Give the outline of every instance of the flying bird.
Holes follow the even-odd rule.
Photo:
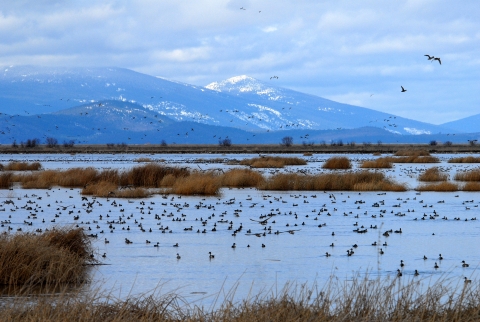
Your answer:
[[[402,89],[401,92],[406,92],[407,91],[402,85],[401,88]]]
[[[433,56],[431,56],[427,54],[423,56],[429,57],[428,58],[428,60],[432,60],[436,58]]]
[[[437,60],[441,66],[441,59],[439,57],[435,57],[434,59],[433,57],[433,60]]]

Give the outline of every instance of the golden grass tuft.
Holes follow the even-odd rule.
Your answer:
[[[468,182],[463,186],[462,190],[465,191],[480,191],[480,182]]]
[[[351,169],[352,167],[350,160],[346,157],[332,157],[328,159],[325,162],[322,167],[324,169]]]
[[[407,156],[393,157],[389,156],[387,157],[380,158],[378,159],[383,159],[390,162],[395,163],[437,163],[441,161],[436,157],[430,156]]]
[[[383,168],[391,168],[393,167],[392,162],[383,158],[377,158],[379,159],[371,160],[367,160],[361,163],[360,168],[372,168],[376,169]]]
[[[8,189],[12,187],[13,185],[12,178],[12,174],[10,173],[3,173],[1,174],[0,175],[0,189]]]
[[[37,171],[41,169],[42,167],[40,163],[38,162],[29,163],[27,162],[11,162],[4,166],[4,170],[7,171]]]
[[[13,180],[16,182],[20,182],[23,189],[48,189],[55,185],[57,180],[58,172],[54,170],[46,170],[38,173],[26,174],[15,176]]]
[[[212,195],[217,195],[221,186],[221,178],[217,175],[211,172],[206,173],[194,173],[189,176],[177,178],[171,189],[171,193],[182,195],[203,195],[207,196]]]
[[[433,167],[428,169],[419,176],[418,179],[419,181],[428,182],[443,181],[447,181],[448,179],[448,174],[442,173],[440,171],[438,167]]]
[[[101,197],[107,197],[114,196],[116,191],[118,187],[117,185],[111,182],[105,181],[99,181],[101,182],[92,183],[87,185],[82,189],[81,194],[84,195],[91,195]]]
[[[416,157],[423,156],[430,156],[430,154],[428,151],[424,150],[408,149],[403,149],[405,150],[400,150],[395,153],[394,155],[397,156],[412,156]]]
[[[253,168],[282,168],[289,165],[305,165],[308,163],[304,159],[295,157],[274,157],[267,156],[261,157],[241,160],[239,164],[241,165],[245,165],[249,166]]]
[[[172,175],[176,178],[184,177],[189,175],[190,171],[186,168],[167,167],[165,166],[153,163],[147,164],[147,165],[135,167],[121,174],[120,185],[125,186],[145,187],[150,188],[156,188],[161,186],[162,179],[167,175]]]
[[[454,177],[455,180],[460,181],[480,181],[480,169],[475,169],[465,172],[457,172]]]
[[[255,187],[263,183],[265,179],[263,177],[260,173],[254,171],[249,169],[231,169],[222,175],[222,186],[227,187]]]
[[[365,171],[353,173],[335,173],[312,175],[288,174],[276,174],[266,180],[264,184],[258,187],[262,190],[269,190],[286,191],[290,190],[313,191],[390,191],[407,191],[406,185],[397,183],[385,177],[384,173],[376,173]]]
[[[98,170],[90,167],[88,168],[76,168],[68,169],[64,171],[58,172],[56,177],[55,184],[64,187],[69,187],[73,188],[78,187],[83,187],[90,183],[95,182],[98,174]]]
[[[135,162],[139,162],[137,163],[146,162],[152,162],[154,161],[150,158],[146,157],[140,157],[142,158],[137,158],[132,161]]]
[[[448,160],[448,163],[480,163],[480,157],[466,156],[468,157],[462,157],[452,158]]]
[[[424,184],[417,187],[415,190],[420,191],[425,191],[444,192],[452,192],[460,190],[459,186],[455,183],[450,182],[446,181],[442,181],[444,182],[438,183]]]
[[[0,285],[28,285],[33,286],[37,285],[76,284],[85,282],[87,278],[87,265],[96,261],[91,257],[92,249],[90,241],[82,229],[56,228],[40,234],[28,233],[0,234]]]

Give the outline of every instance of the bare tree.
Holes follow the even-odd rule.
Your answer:
[[[219,145],[222,146],[228,147],[231,146],[232,142],[230,138],[227,138],[223,139],[219,139]]]
[[[283,137],[281,141],[281,145],[288,147],[292,146],[293,144],[293,138],[290,136],[286,136],[284,137]]]
[[[59,146],[58,145],[58,140],[55,138],[51,137],[47,137],[46,139],[46,143],[47,147],[51,148]]]

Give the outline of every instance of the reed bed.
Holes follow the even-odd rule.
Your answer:
[[[231,169],[222,175],[222,179],[221,183],[223,187],[235,187],[239,188],[246,187],[256,187],[263,183],[265,180],[261,174],[250,169]]]
[[[409,149],[403,149],[405,150],[400,150],[398,151],[393,155],[398,156],[416,156],[414,157],[423,156],[430,156],[430,154],[429,152],[425,150]]]
[[[27,162],[11,162],[4,166],[3,165],[3,170],[6,171],[37,171],[41,169],[42,165],[38,162],[29,163]]]
[[[440,171],[438,167],[433,167],[428,169],[419,176],[418,179],[420,181],[426,182],[447,181],[448,179],[448,174],[442,173]]]
[[[28,233],[0,234],[0,285],[30,286],[68,284],[80,284],[87,280],[87,265],[96,262],[92,256],[93,252],[90,241],[82,229],[60,228],[55,228],[40,234]]]
[[[259,189],[264,190],[286,191],[290,190],[313,191],[402,191],[407,191],[406,185],[395,182],[385,177],[384,173],[375,173],[367,171],[352,173],[336,173],[312,175],[288,174],[276,174],[266,180],[264,184],[259,186]]]
[[[423,280],[413,279],[409,280],[400,278],[368,280],[359,278],[347,283],[333,279],[323,287],[293,286],[287,285],[280,291],[265,292],[240,301],[234,301],[234,292],[228,294],[217,309],[208,309],[190,304],[182,297],[171,293],[164,295],[142,295],[122,300],[98,293],[80,294],[66,294],[59,296],[46,296],[33,299],[18,299],[0,308],[0,320],[5,321],[89,321],[95,322],[112,321],[147,321],[243,322],[262,322],[273,321],[284,322],[295,321],[299,322],[308,321],[355,322],[360,321],[383,322],[393,322],[416,321],[420,322],[441,321],[478,321],[480,314],[480,291],[478,282],[466,284],[462,282],[455,284],[445,280],[427,286]]]
[[[436,157],[430,156],[403,156],[397,157],[387,156],[389,157],[378,158],[389,162],[396,163],[437,163],[441,161]]]
[[[444,192],[450,192],[459,191],[460,189],[459,185],[458,184],[446,181],[444,181],[440,183],[436,183],[424,184],[419,186],[414,190],[421,191],[425,191]]]
[[[10,173],[4,173],[0,174],[0,189],[10,189],[13,185],[13,183],[11,179],[12,178],[12,174]]]
[[[379,158],[375,160],[368,160],[361,163],[360,168],[372,168],[376,169],[385,168],[391,168],[393,167],[392,162],[383,158]]]
[[[457,172],[454,177],[454,180],[459,181],[465,181],[469,182],[476,181],[480,181],[480,169],[476,169],[465,172]]]
[[[448,163],[480,163],[480,157],[466,156],[468,157],[462,157],[452,158],[448,160]]]
[[[468,191],[472,192],[476,191],[480,191],[480,182],[468,182],[463,186],[462,190],[464,191]]]
[[[282,168],[289,165],[305,165],[308,163],[303,159],[295,157],[259,157],[257,158],[245,159],[240,161],[239,164],[249,166],[253,168]]]
[[[120,179],[120,185],[125,186],[130,186],[152,188],[157,188],[161,186],[162,179],[167,175],[171,175],[177,178],[185,177],[189,175],[190,171],[186,168],[168,167],[153,163],[151,163],[144,166],[135,167],[130,170],[125,172],[121,174]]]
[[[145,162],[152,162],[154,161],[150,158],[146,157],[141,157],[143,158],[137,158],[132,161],[140,163]]]
[[[221,177],[212,172],[208,172],[206,173],[193,173],[189,176],[177,178],[170,191],[172,193],[182,195],[198,195],[209,196],[218,195],[221,184]]]
[[[351,169],[352,165],[350,161],[347,157],[332,157],[328,159],[325,162],[322,167],[324,169],[329,169],[333,170],[338,169]]]

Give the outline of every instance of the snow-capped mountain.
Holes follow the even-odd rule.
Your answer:
[[[420,136],[441,133],[454,133],[455,129],[424,123],[369,109],[336,102],[319,97],[275,86],[275,80],[263,82],[247,76],[237,76],[201,87],[155,77],[120,68],[55,68],[24,66],[9,66],[0,73],[0,142],[11,142],[13,137],[21,140],[34,136],[46,137],[54,135],[61,139],[75,138],[86,143],[103,143],[113,140],[130,140],[126,143],[158,142],[163,137],[179,143],[203,143],[215,143],[219,137],[227,137],[229,132],[243,138],[244,143],[271,143],[273,137],[288,135],[281,132],[298,130],[298,139],[312,138],[315,133],[330,133],[333,138],[345,135],[359,139],[357,132],[368,138],[368,131],[375,133],[375,137],[385,137],[384,142],[398,141],[398,137],[405,136],[401,141],[410,140],[412,135]],[[204,133],[203,137],[198,137],[201,129]],[[192,136],[192,129],[196,129],[196,135]],[[361,128],[358,132],[350,131]]]

